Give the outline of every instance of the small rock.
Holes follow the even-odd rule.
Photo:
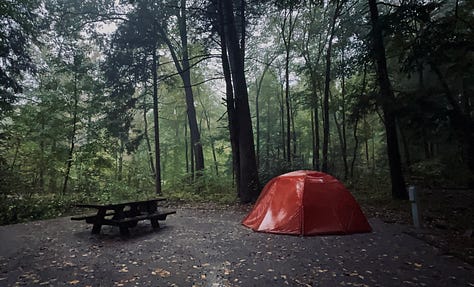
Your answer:
[[[472,229],[468,229],[468,231],[467,229],[463,235],[464,237],[471,238],[473,237],[473,231]]]

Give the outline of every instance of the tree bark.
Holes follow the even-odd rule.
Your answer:
[[[288,163],[292,162],[294,155],[291,151],[291,115],[290,98],[289,75],[289,64],[290,60],[291,44],[294,27],[295,27],[296,19],[293,19],[293,7],[291,4],[287,12],[285,8],[285,16],[282,23],[281,28],[281,32],[284,45],[285,49],[285,97],[286,119],[286,151],[287,149],[286,159]],[[288,34],[285,33],[288,28]]]
[[[77,78],[77,70],[74,73],[74,81],[73,94],[74,100],[73,109],[72,130],[70,136],[70,146],[68,154],[68,157],[66,165],[66,169],[64,177],[64,181],[62,191],[62,195],[66,194],[69,178],[70,172],[72,165],[75,146],[75,139],[77,126],[78,112],[78,102],[79,100],[77,83],[78,79]]]
[[[190,72],[190,64],[189,59],[187,35],[186,0],[181,0],[180,15],[178,15],[179,28],[181,43],[181,62],[178,57],[175,49],[164,28],[159,25],[158,29],[164,41],[168,47],[176,68],[182,80],[184,86],[188,119],[191,138],[191,142],[192,150],[194,155],[196,172],[201,173],[204,169],[204,158],[199,129],[196,117],[196,113],[194,105],[194,97],[192,88],[192,84]]]
[[[342,49],[342,62],[341,60],[342,68],[341,90],[342,102],[341,106],[342,108],[342,120],[341,127],[342,125],[341,144],[341,149],[344,166],[344,179],[346,180],[348,176],[349,170],[348,166],[347,153],[347,146],[346,127],[347,123],[346,122],[346,96],[345,79],[345,75],[344,71],[345,65],[344,57],[345,57],[344,49]]]
[[[184,125],[184,131],[185,149],[185,153],[186,171],[187,175],[190,171],[189,154],[188,139],[188,135],[187,133],[188,129],[187,125],[187,121],[185,118]]]
[[[251,119],[248,97],[247,85],[245,77],[244,68],[242,61],[242,52],[239,46],[234,17],[232,0],[223,0],[222,4],[225,25],[224,26],[227,49],[229,56],[229,60],[233,82],[233,86],[235,99],[235,109],[238,128],[240,167],[240,199],[243,203],[255,201],[259,195],[258,186],[258,174],[256,162]]]
[[[211,120],[207,110],[204,104],[199,96],[199,91],[198,94],[198,98],[200,102],[203,112],[204,117],[206,124],[207,129],[209,132],[210,141],[212,154],[213,158],[215,171],[217,176],[219,175],[218,163],[216,154],[215,143],[213,137],[212,139],[211,131],[212,133],[211,124]]]
[[[240,159],[239,144],[237,120],[236,119],[235,102],[233,90],[232,79],[229,61],[227,53],[227,48],[224,28],[225,24],[222,5],[222,1],[218,0],[218,19],[219,33],[221,48],[221,59],[226,89],[226,104],[228,119],[228,124],[232,155],[232,166],[234,181],[236,184],[238,197],[241,198],[240,179]]]
[[[144,133],[147,149],[150,167],[153,177],[154,178],[156,178],[156,174],[153,156],[153,152],[151,146],[150,138],[148,132],[148,124],[147,113],[148,111],[146,103],[145,97],[144,96],[143,109],[144,131]]]
[[[350,172],[350,177],[353,178],[354,178],[354,172],[355,164],[357,157],[357,153],[359,146],[359,141],[357,133],[358,127],[359,118],[357,117],[354,124],[353,134],[354,140],[353,156],[352,158]]]
[[[333,38],[334,38],[336,22],[339,16],[342,5],[340,0],[336,0],[334,14],[332,18],[328,43],[328,47],[326,53],[326,58],[325,81],[324,93],[323,102],[323,146],[322,151],[323,155],[322,162],[322,172],[328,172],[328,160],[329,138],[330,135],[329,130],[329,99],[330,93],[331,71],[331,66],[332,44]]]
[[[313,168],[316,170],[320,170],[320,138],[319,117],[318,104],[319,104],[317,91],[316,90],[317,85],[316,82],[316,76],[313,71],[312,74],[312,92],[314,103],[313,109],[314,119],[314,126],[313,130],[314,130],[315,137],[313,145]]]
[[[354,176],[354,172],[355,164],[357,157],[357,153],[359,146],[359,139],[357,134],[358,128],[358,124],[361,117],[360,111],[358,110],[355,118],[356,118],[354,125],[353,135],[354,139],[353,157],[351,163],[350,175],[352,179]],[[362,97],[365,95],[366,85],[367,70],[367,66],[365,63],[364,66],[361,91],[360,97]],[[366,146],[366,150],[367,162],[368,160],[368,152],[367,141],[365,142]]]
[[[396,199],[408,199],[408,194],[406,190],[405,183],[402,171],[396,126],[396,117],[393,108],[395,104],[395,99],[389,78],[386,61],[385,49],[383,39],[382,31],[380,26],[378,10],[376,0],[368,0],[370,12],[372,29],[372,34],[373,54],[376,65],[376,72],[381,95],[380,103],[379,103],[382,108],[385,127],[386,131],[387,149],[392,187],[392,197]]]
[[[276,58],[276,56],[275,56],[266,63],[264,63],[264,69],[261,76],[260,77],[256,83],[257,90],[256,93],[256,101],[255,105],[256,111],[256,143],[256,152],[257,168],[259,167],[260,163],[260,121],[259,106],[259,102],[262,84],[267,71],[272,63]]]
[[[153,104],[154,126],[155,152],[155,193],[159,195],[163,194],[162,193],[161,184],[161,164],[160,147],[159,126],[158,95],[158,87],[157,70],[158,58],[156,52],[156,48],[154,48],[152,52],[153,61],[152,65],[153,85]]]

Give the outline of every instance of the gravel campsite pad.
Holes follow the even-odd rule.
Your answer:
[[[384,223],[376,219],[368,220],[374,229],[372,233],[341,236],[325,236],[303,237],[256,233],[240,225],[240,220],[245,216],[245,212],[231,208],[224,210],[209,210],[182,208],[162,223],[162,229],[153,231],[147,221],[130,230],[131,234],[128,238],[121,237],[117,227],[104,227],[100,235],[90,235],[91,226],[81,222],[71,222],[69,217],[0,227],[0,286],[321,286],[474,286],[474,270],[472,266],[451,256],[444,255],[440,250],[407,234],[409,227]]]

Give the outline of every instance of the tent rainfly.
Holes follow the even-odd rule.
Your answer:
[[[300,170],[288,173],[273,178],[263,189],[254,207],[241,223],[255,231],[297,235],[342,234],[348,234],[368,232],[372,230],[367,220],[355,199],[343,184],[330,175],[321,172]]]

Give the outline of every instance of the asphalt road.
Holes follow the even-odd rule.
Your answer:
[[[101,234],[94,236],[90,234],[91,226],[81,222],[73,222],[66,218],[20,224],[0,227],[0,286],[211,286],[371,286],[474,286],[474,271],[473,267],[405,233],[410,227],[384,223],[376,219],[369,219],[373,233],[339,236],[301,237],[256,233],[240,225],[240,221],[245,215],[243,211],[225,210],[178,209],[176,215],[170,215],[159,230],[153,231],[146,221],[131,229],[131,237],[121,238],[117,227],[104,227]]]

